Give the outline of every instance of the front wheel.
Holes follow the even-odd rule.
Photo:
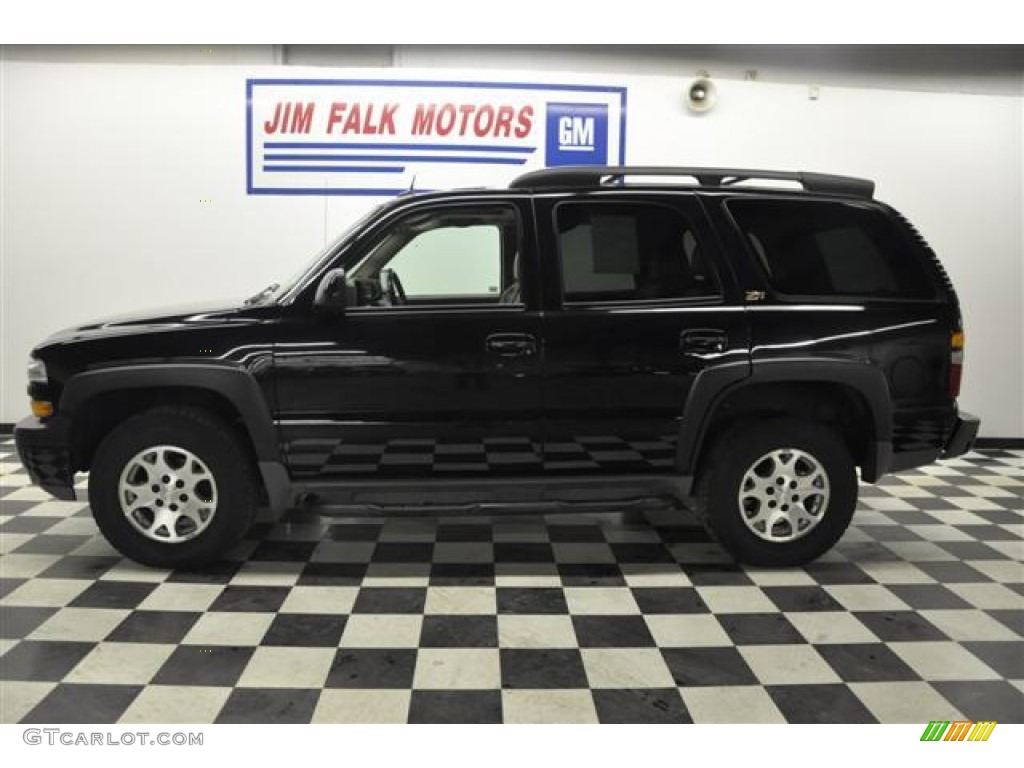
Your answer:
[[[96,523],[109,542],[122,554],[145,565],[161,567],[196,567],[217,559],[246,533],[256,513],[258,488],[250,458],[233,432],[213,415],[197,408],[161,407],[136,415],[112,430],[97,448],[89,475],[89,500]]]
[[[858,487],[854,464],[845,443],[835,431],[814,423],[791,419],[773,419],[751,426],[736,425],[715,441],[702,467],[696,490],[696,511],[710,534],[736,559],[749,564],[779,567],[801,565],[820,557],[839,540],[848,527],[856,506]]]

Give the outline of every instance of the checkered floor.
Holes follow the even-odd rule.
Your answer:
[[[968,719],[1024,723],[1024,451],[990,450],[865,486],[855,524],[833,552],[805,569],[773,570],[736,567],[691,519],[681,514],[439,519],[326,519],[298,509],[261,522],[224,563],[199,574],[146,569],[118,556],[98,534],[85,503],[55,502],[31,486],[6,438],[0,442],[0,612],[0,699],[3,722],[911,722]]]

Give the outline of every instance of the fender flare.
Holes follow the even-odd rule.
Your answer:
[[[683,410],[677,455],[677,469],[685,474],[693,474],[709,427],[718,408],[724,399],[744,387],[767,383],[799,382],[804,383],[820,382],[838,384],[851,388],[865,399],[872,421],[872,440],[865,457],[862,475],[866,481],[874,481],[888,470],[892,461],[892,404],[888,384],[882,372],[868,361],[812,358],[776,358],[765,360],[729,364],[705,369],[698,374],[692,386]]]
[[[259,461],[281,463],[281,453],[271,413],[259,384],[251,373],[237,367],[196,363],[177,363],[173,364],[148,364],[117,366],[79,373],[69,378],[64,387],[59,403],[59,411],[72,417],[80,407],[95,395],[116,390],[179,387],[211,391],[227,399],[240,414]]]

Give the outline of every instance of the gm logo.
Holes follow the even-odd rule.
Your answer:
[[[608,106],[604,104],[547,103],[545,162],[547,166],[582,165],[606,165],[608,161]]]

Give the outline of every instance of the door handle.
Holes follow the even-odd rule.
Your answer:
[[[534,355],[537,350],[536,338],[529,334],[507,333],[491,334],[486,338],[485,345],[487,352],[491,353],[504,358],[522,357]]]
[[[722,329],[691,329],[683,331],[680,335],[680,350],[685,354],[709,354],[725,352],[728,344],[728,334]]]

